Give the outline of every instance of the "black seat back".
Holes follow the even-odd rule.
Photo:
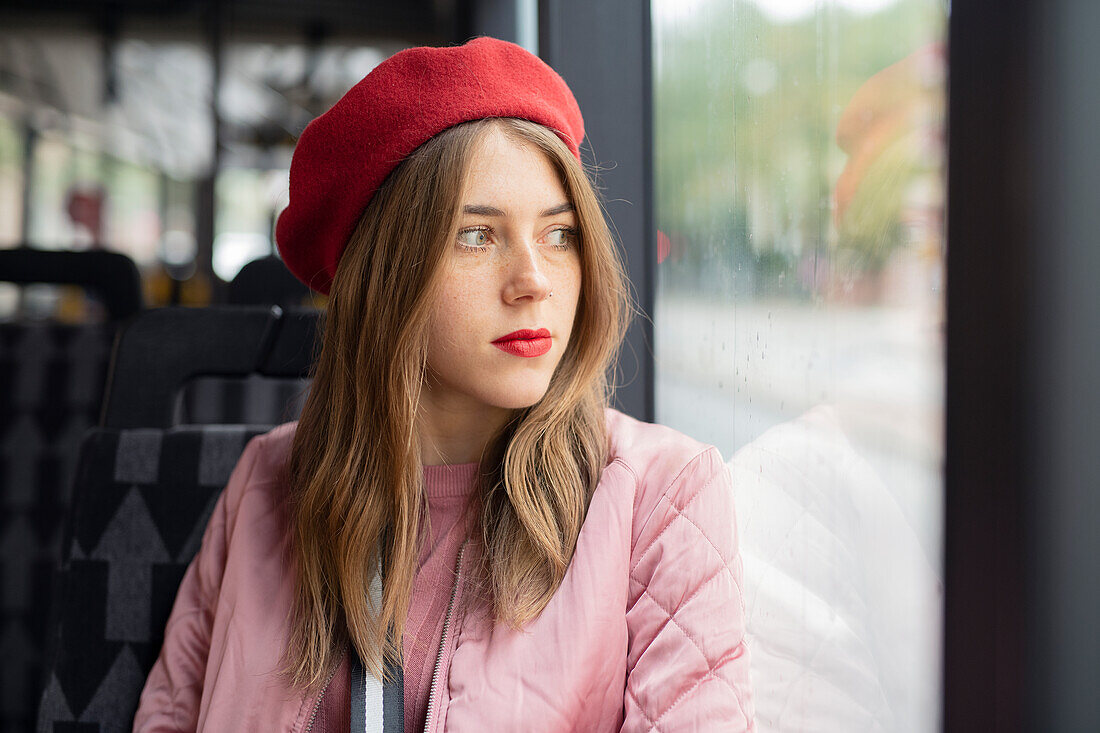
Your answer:
[[[284,308],[310,305],[316,297],[312,291],[289,271],[281,259],[272,255],[257,259],[245,264],[229,284],[227,292],[229,303],[235,305],[277,305]]]
[[[88,435],[81,452],[60,578],[55,630],[56,651],[39,707],[38,730],[43,733],[129,731],[145,679],[159,652],[167,619],[186,567],[200,546],[201,538],[216,501],[248,439],[264,431],[262,427],[208,426],[127,430],[97,429]]]
[[[120,337],[108,389],[104,417],[104,427],[169,427],[184,421],[191,423],[254,423],[275,424],[296,418],[314,350],[319,314],[316,310],[304,308],[284,310],[279,306],[192,308],[165,308],[147,312],[129,324]],[[291,383],[291,389],[269,397],[265,407],[263,398],[250,400],[247,390],[260,391],[264,379]],[[203,408],[203,386],[189,397],[185,386],[198,378],[214,385],[217,399],[207,399]],[[219,405],[229,412],[215,415]],[[290,408],[278,399],[292,400]],[[238,397],[231,396],[234,390],[243,393]],[[198,403],[200,415],[193,416]]]
[[[54,652],[39,710],[38,730],[47,733],[128,730],[146,677],[161,647],[164,627],[185,569],[196,552],[209,515],[248,438],[269,429],[270,425],[175,425],[181,413],[180,391],[196,379],[235,380],[247,388],[258,379],[281,379],[300,386],[308,376],[318,318],[316,311],[226,307],[203,309],[158,309],[133,320],[120,336],[112,367],[102,427],[87,436],[81,454],[59,580],[59,597],[50,626]],[[295,410],[274,393],[266,410],[280,422]]]
[[[0,250],[0,281],[21,285],[40,284],[60,284],[77,285],[93,293],[104,305],[111,321],[121,322],[142,309],[142,295],[140,275],[134,262],[128,257],[120,253],[105,251],[58,251],[19,247]]]
[[[104,307],[106,322],[73,324],[42,320],[17,320],[0,323],[0,631],[0,730],[30,730],[46,659],[47,621],[53,589],[52,572],[60,557],[62,527],[69,504],[70,486],[81,438],[99,420],[111,347],[119,324],[140,310],[140,283],[136,266],[126,257],[118,253],[45,251],[24,248],[0,251],[0,280],[20,285],[55,284],[80,286]]]

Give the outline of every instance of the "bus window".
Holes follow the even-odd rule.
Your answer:
[[[655,186],[658,274],[654,317],[657,420],[718,445],[734,473],[758,724],[762,731],[863,730],[929,731],[939,727],[942,594],[944,100],[946,3],[936,0],[653,0]]]

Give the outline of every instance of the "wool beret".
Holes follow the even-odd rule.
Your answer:
[[[562,78],[540,59],[516,44],[481,36],[457,47],[414,47],[396,53],[378,65],[323,114],[312,121],[299,138],[290,165],[289,204],[277,219],[276,240],[282,259],[293,274],[314,290],[328,294],[341,254],[362,213],[388,174],[419,146],[443,130],[466,121],[496,117],[515,117],[535,122],[553,130],[579,160],[579,145],[584,135],[583,120],[575,99]]]

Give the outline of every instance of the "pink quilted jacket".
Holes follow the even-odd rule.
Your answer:
[[[612,456],[592,499],[572,563],[558,591],[539,618],[519,632],[494,626],[458,579],[452,633],[447,636],[427,731],[753,731],[753,705],[745,633],[741,567],[729,475],[718,452],[665,427],[642,423],[614,411],[607,412]],[[201,549],[184,576],[167,626],[164,645],[143,690],[134,731],[307,731],[321,701],[286,686],[274,672],[287,639],[293,580],[284,559],[289,540],[279,468],[288,451],[295,425],[289,423],[251,441],[237,465],[206,529]],[[475,556],[467,551],[461,572],[467,572]]]

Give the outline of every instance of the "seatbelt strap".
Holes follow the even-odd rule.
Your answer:
[[[404,733],[404,722],[403,671],[401,663],[386,659],[385,669],[390,681],[385,683],[366,670],[352,643],[349,647],[351,677],[350,712],[351,733]],[[373,608],[380,609],[382,600],[382,586],[381,573],[376,573],[370,585],[370,591]]]
[[[387,660],[386,669],[393,679],[387,683],[382,682],[364,668],[352,644],[349,650],[351,657],[351,733],[404,733],[404,723],[403,677],[401,665]]]

